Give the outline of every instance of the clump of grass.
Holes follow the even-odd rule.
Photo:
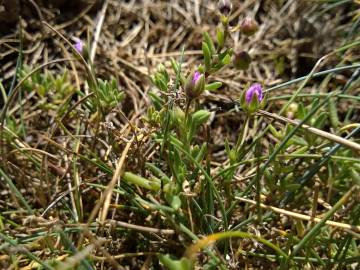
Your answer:
[[[196,65],[187,63],[184,48],[179,56],[161,64],[150,77],[153,87],[145,94],[151,102],[137,116],[129,118],[126,112],[128,97],[116,78],[107,80],[98,76],[86,45],[73,44],[57,30],[48,24],[44,24],[69,47],[74,57],[57,61],[77,61],[85,71],[84,90],[73,83],[66,70],[61,74],[41,70],[51,63],[35,68],[18,65],[17,83],[7,97],[3,90],[5,105],[1,112],[1,153],[0,184],[7,199],[0,201],[0,254],[4,267],[54,269],[86,269],[109,268],[122,269],[122,264],[132,268],[181,270],[202,269],[277,268],[281,269],[314,268],[344,269],[359,267],[359,192],[360,174],[358,134],[360,127],[355,121],[356,113],[350,108],[356,104],[360,68],[355,55],[359,42],[350,32],[342,45],[321,58],[308,75],[269,87],[263,82],[244,85],[236,98],[232,100],[222,94],[226,86],[221,76],[226,69],[242,72],[259,63],[252,63],[251,49],[244,50],[234,44],[232,35],[245,35],[247,39],[256,39],[256,33],[263,26],[248,16],[236,26],[229,25],[234,12],[231,1],[219,0],[217,13],[219,23],[214,36],[204,31],[201,46],[201,57]],[[216,132],[228,116],[239,120],[231,137]],[[298,88],[290,94],[280,95],[279,90],[292,84]],[[331,59],[334,68],[319,71],[320,64]],[[330,1],[323,11],[331,9],[345,1]],[[335,77],[342,73],[342,83]]]

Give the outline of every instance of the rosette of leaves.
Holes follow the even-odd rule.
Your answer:
[[[168,73],[164,65],[160,64],[158,67],[157,71],[151,78],[152,83],[161,91],[164,92],[168,92],[168,84],[170,80],[169,74]]]
[[[123,100],[125,96],[124,92],[120,90],[117,81],[113,78],[109,81],[107,80],[97,79],[98,85],[97,94],[99,95],[93,98],[98,98],[101,106],[105,112],[109,112],[117,106]]]
[[[44,73],[36,72],[31,75],[23,84],[23,88],[27,91],[36,91],[37,95],[44,99],[41,108],[48,109],[56,109],[58,105],[62,104],[64,100],[72,93],[76,90],[70,83],[68,77],[68,73],[65,69],[64,73],[55,75],[51,72]],[[26,77],[31,71],[30,66],[24,66],[19,72],[18,78],[21,80]]]

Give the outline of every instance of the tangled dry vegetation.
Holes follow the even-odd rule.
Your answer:
[[[356,134],[359,118],[359,19],[356,1],[332,1],[254,0],[234,1],[228,24],[236,27],[245,16],[253,16],[259,24],[259,31],[250,38],[233,31],[230,37],[232,46],[249,52],[253,60],[248,70],[240,71],[230,66],[208,76],[206,82],[222,82],[221,88],[213,92],[205,92],[195,104],[212,112],[206,123],[200,127],[194,139],[198,147],[206,146],[206,154],[199,162],[167,141],[157,133],[160,125],[151,125],[146,117],[153,102],[151,94],[154,88],[151,77],[162,63],[172,79],[169,87],[175,87],[177,74],[172,70],[171,57],[180,63],[185,76],[203,61],[202,45],[204,31],[216,38],[216,27],[220,23],[217,1],[198,0],[180,1],[127,1],[105,0],[89,5],[88,1],[11,1],[0,1],[1,12],[0,73],[2,91],[0,179],[0,268],[7,269],[78,269],[166,269],[187,269],[184,261],[175,261],[183,256],[200,269],[288,269],[347,269],[359,267],[359,193],[356,188],[360,180],[359,151]],[[267,107],[252,117],[243,142],[242,159],[232,165],[226,146],[235,144],[243,130],[247,118],[236,102],[248,83],[261,83],[267,91]],[[80,38],[86,42],[90,72],[103,81],[104,95],[98,102],[105,110],[100,113],[92,108],[97,103],[88,81],[89,69],[70,48]],[[176,196],[168,198],[163,183],[178,181],[177,162],[181,164],[183,180]],[[168,101],[184,108],[185,95],[180,87],[178,92],[165,94]],[[306,123],[316,129],[291,129],[321,103]],[[336,68],[333,72],[318,75],[304,83],[296,78]],[[278,113],[298,89],[298,94],[287,110]],[[223,183],[229,167],[234,170],[230,183]],[[161,181],[161,188],[152,188],[152,178]],[[215,232],[234,233],[205,238]],[[178,160],[171,160],[170,152],[178,153]],[[283,142],[293,130],[295,135],[287,142]],[[227,238],[211,246],[214,240]],[[137,177],[149,185],[139,184]],[[271,157],[278,146],[280,152]],[[265,130],[261,138],[254,139]]]

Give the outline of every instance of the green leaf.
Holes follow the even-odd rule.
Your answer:
[[[264,178],[266,186],[268,187],[271,192],[275,190],[276,188],[276,186],[274,178],[273,173],[272,174],[268,168],[266,168],[264,172]]]
[[[225,65],[229,64],[231,61],[231,57],[228,53],[222,60],[222,63]]]
[[[203,35],[205,43],[206,43],[211,53],[211,54],[215,54],[216,52],[214,44],[209,34],[207,33],[209,32],[205,32]]]
[[[208,46],[204,41],[202,44],[202,48],[204,57],[205,71],[209,71],[211,67],[211,54],[210,50]]]
[[[213,83],[206,84],[205,87],[206,90],[212,91],[216,90],[222,86],[222,83],[220,82],[211,82]]]
[[[233,50],[231,49],[226,49],[226,50],[219,54],[218,56],[221,61],[228,55],[232,56],[231,55],[233,54]]]
[[[153,103],[156,110],[159,111],[162,109],[164,102],[161,97],[160,98],[157,94],[152,91],[151,91],[147,94],[150,96],[151,100]]]
[[[181,206],[181,200],[179,196],[175,195],[174,194],[171,198],[170,205],[174,210],[178,210]]]
[[[275,70],[277,75],[279,76],[283,74],[285,70],[285,58],[284,56],[280,56],[276,58],[275,59]]]
[[[171,182],[170,178],[160,169],[158,167],[151,163],[146,163],[145,165],[153,174],[161,179],[163,184],[167,184],[167,183]]]
[[[228,156],[229,156],[231,148],[230,150],[230,147],[229,142],[227,138],[225,138],[225,142],[224,147],[225,145],[225,150]]]
[[[165,75],[163,75],[159,73],[158,72],[155,76],[155,83],[156,85],[159,89],[160,90],[164,92],[167,92],[168,89],[167,88],[166,80],[164,76]]]
[[[173,58],[171,58],[171,64],[175,74],[178,74],[179,72],[180,67],[179,66],[178,62]]]
[[[307,110],[303,104],[304,103],[300,103],[298,108],[297,115],[299,119],[301,119],[305,118],[306,114],[307,114]]]
[[[273,136],[279,139],[281,139],[283,137],[280,132],[276,130],[276,129],[273,125],[269,124],[268,129],[269,127],[269,130]]]
[[[321,112],[319,116],[318,115],[315,121],[313,126],[319,129],[323,129],[321,128],[325,125],[326,119],[327,121],[328,116],[326,112]]]
[[[191,150],[191,152],[190,152],[193,158],[197,158],[196,157],[198,154],[200,150],[200,146],[198,145],[194,145]]]
[[[198,163],[199,162],[204,159],[205,156],[207,151],[207,147],[206,143],[203,143],[201,147],[199,152],[197,154],[195,159]]]
[[[360,176],[358,172],[356,170],[352,169],[351,170],[351,175],[353,182],[354,185],[356,185],[360,186]]]
[[[166,83],[168,83],[170,79],[170,78],[165,66],[162,64],[161,63],[158,67],[158,72],[163,75]]]
[[[336,105],[335,101],[332,99],[330,99],[328,104],[329,114],[330,121],[331,125],[333,128],[337,128],[339,125],[339,120]]]

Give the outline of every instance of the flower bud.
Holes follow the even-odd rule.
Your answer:
[[[244,19],[243,20],[240,24],[240,32],[248,36],[250,36],[256,33],[257,32],[259,27],[258,26],[257,22],[253,19],[249,17],[248,17]]]
[[[227,16],[231,13],[232,7],[232,2],[229,0],[219,0],[218,3],[218,9],[222,15]]]
[[[296,113],[298,111],[299,107],[299,105],[297,103],[293,102],[288,106],[288,110],[287,111],[294,113]]]
[[[164,193],[168,194],[172,194],[176,193],[176,189],[177,189],[175,184],[171,182],[167,183],[163,186],[163,189]]]
[[[197,71],[196,70],[193,74],[191,73],[188,77],[185,84],[185,91],[187,96],[191,99],[199,97],[203,92],[205,89],[205,76],[199,72]]]
[[[169,75],[166,68],[163,64],[160,64],[158,67],[158,73],[162,74],[164,77],[166,83],[168,83],[170,79]]]
[[[146,118],[144,120],[154,126],[160,123],[160,116],[158,110],[157,112],[153,106],[152,106],[148,108]]]
[[[184,125],[185,121],[185,115],[184,111],[179,107],[177,106],[176,105],[172,111],[172,115],[174,122],[177,126]]]
[[[246,111],[251,114],[264,107],[265,103],[262,86],[260,84],[256,83],[249,88],[241,94],[240,101],[242,109]]]
[[[235,149],[231,149],[229,153],[229,156],[230,164],[235,164],[237,160],[237,154]]]
[[[192,116],[192,118],[196,126],[199,126],[205,123],[206,123],[209,118],[211,114],[209,111],[205,110],[197,110]]]
[[[299,108],[299,105],[297,103],[293,102],[288,106],[288,107],[286,111],[287,118],[291,119],[295,119],[294,118]]]
[[[217,40],[219,48],[219,49],[224,47],[225,42],[227,33],[226,34],[226,29],[225,31],[224,26],[221,26],[217,27]]]
[[[239,51],[235,51],[233,57],[233,64],[236,69],[241,70],[247,70],[251,62],[251,58],[249,54],[245,51],[243,51],[237,50]]]

